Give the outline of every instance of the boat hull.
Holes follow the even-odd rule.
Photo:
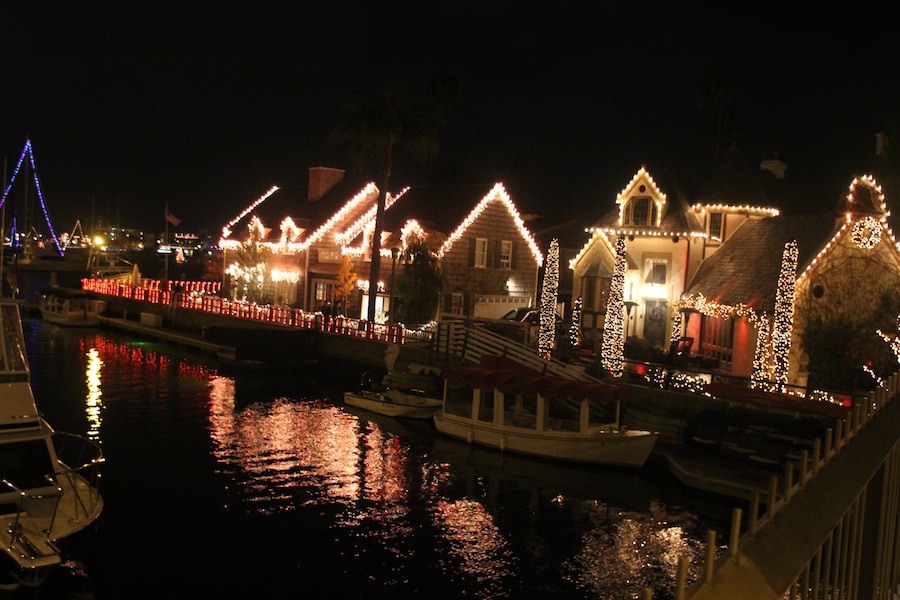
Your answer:
[[[430,419],[440,409],[442,404],[440,400],[430,398],[405,395],[392,400],[381,393],[375,392],[362,391],[358,392],[345,392],[344,399],[346,404],[391,417],[402,417],[418,419]]]
[[[40,312],[43,320],[58,325],[70,327],[89,327],[98,326],[100,322],[99,315],[91,313],[64,313],[48,311],[42,309]]]
[[[594,464],[640,467],[645,464],[657,439],[657,434],[649,431],[627,430],[604,430],[585,434],[561,431],[555,432],[496,426],[446,414],[436,414],[433,419],[437,430],[448,436],[504,451],[539,457]]]

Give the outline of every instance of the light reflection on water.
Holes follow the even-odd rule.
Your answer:
[[[295,383],[273,390],[258,376],[230,375],[164,346],[128,343],[104,334],[58,332],[48,338],[50,362],[66,352],[57,347],[71,336],[77,336],[84,429],[104,446],[113,467],[131,459],[121,438],[150,435],[156,442],[153,453],[180,452],[180,456],[162,457],[164,464],[179,463],[183,478],[223,488],[209,491],[209,499],[220,498],[222,515],[258,523],[273,520],[273,528],[298,529],[304,538],[296,561],[310,561],[310,548],[336,546],[347,582],[333,581],[338,590],[365,583],[375,595],[496,598],[639,598],[644,585],[654,585],[657,600],[670,596],[680,555],[690,558],[692,579],[703,551],[703,526],[695,515],[675,501],[659,499],[667,488],[652,479],[660,474],[560,465],[500,454],[438,437],[429,424],[409,424],[345,407],[333,382],[312,385]],[[321,569],[331,573],[336,566],[322,564]],[[188,471],[194,468],[212,469],[206,473]]]

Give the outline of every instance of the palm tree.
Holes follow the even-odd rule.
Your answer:
[[[411,98],[397,75],[389,76],[383,89],[360,94],[352,98],[344,121],[338,124],[328,138],[329,145],[349,145],[358,167],[372,160],[375,164],[379,193],[377,201],[375,227],[373,236],[370,281],[374,286],[380,271],[380,253],[386,196],[392,173],[395,150],[403,150],[422,162],[435,157],[439,149],[438,131],[443,124],[443,113],[455,90],[453,82],[445,78],[436,80],[421,98]],[[368,297],[367,316],[370,321],[374,319],[376,294],[372,293]]]

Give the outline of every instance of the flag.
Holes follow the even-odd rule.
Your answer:
[[[174,226],[178,226],[181,222],[180,219],[176,218],[168,209],[166,206],[165,215],[166,220]]]

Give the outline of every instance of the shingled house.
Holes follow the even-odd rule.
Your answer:
[[[382,322],[388,317],[392,295],[390,288],[403,269],[399,258],[410,236],[427,236],[434,239],[446,282],[440,312],[470,316],[499,316],[513,308],[532,305],[537,293],[537,273],[543,258],[532,235],[525,226],[512,199],[502,184],[461,186],[416,186],[388,195],[381,244],[382,259],[378,281],[370,284],[371,244],[378,190],[374,183],[356,184],[345,181],[341,169],[311,168],[307,191],[272,189],[226,226],[221,243],[226,252],[237,251],[251,238],[267,251],[268,289],[265,296],[271,301],[292,305],[308,310],[323,310],[333,304],[335,279],[344,257],[349,257],[360,289],[345,307],[345,315],[366,317],[367,294],[373,289],[377,295],[375,321]]]
[[[626,237],[627,265],[624,293],[627,317],[626,335],[641,338],[665,352],[672,338],[686,337],[692,353],[706,358],[722,372],[752,377],[761,319],[769,325],[761,330],[772,331],[776,292],[785,244],[795,240],[799,249],[789,367],[789,383],[806,385],[806,361],[800,340],[811,318],[840,310],[860,312],[870,308],[884,291],[896,289],[900,276],[900,251],[888,224],[889,212],[878,184],[869,177],[853,180],[848,193],[833,210],[784,214],[769,205],[760,177],[751,173],[735,148],[724,157],[716,173],[691,194],[675,181],[657,182],[643,166],[616,198],[616,208],[588,230],[591,237],[570,265],[574,272],[573,297],[583,297],[582,335],[603,329],[608,292],[614,265],[613,245],[618,236]],[[783,169],[774,168],[775,178],[783,174]],[[827,201],[817,197],[819,206],[828,206]]]
[[[789,383],[805,387],[807,374],[805,369],[808,358],[804,356],[801,340],[808,324],[818,316],[842,314],[850,318],[871,313],[884,293],[896,292],[900,283],[900,250],[887,222],[888,212],[884,196],[873,178],[863,177],[854,180],[834,210],[749,221],[741,226],[721,249],[702,263],[686,292],[682,305],[699,311],[699,317],[688,323],[686,335],[695,338],[695,352],[718,360],[723,368],[736,375],[751,376],[759,329],[756,320],[773,321],[777,286],[785,244],[795,240],[798,250],[793,321],[788,374]]]
[[[533,305],[537,294],[538,272],[544,258],[533,236],[524,223],[507,189],[500,183],[489,185],[414,186],[404,191],[399,201],[386,212],[385,229],[396,233],[415,227],[440,240],[437,251],[445,281],[439,312],[450,315],[476,317],[497,318],[515,308]]]

